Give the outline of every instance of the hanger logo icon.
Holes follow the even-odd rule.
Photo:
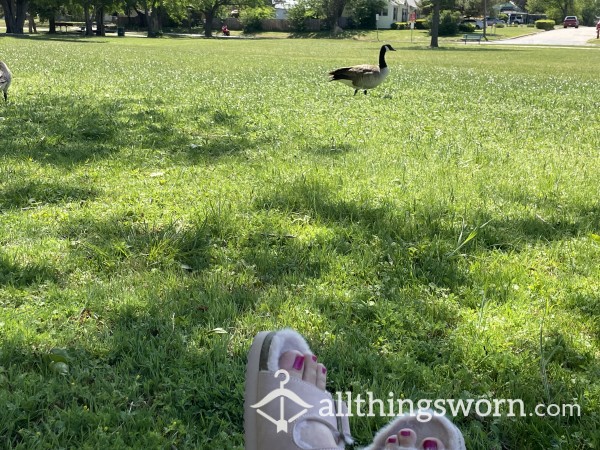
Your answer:
[[[277,429],[277,433],[282,432],[288,433],[288,425],[306,413],[308,409],[313,406],[305,402],[296,394],[292,391],[283,387],[290,381],[290,375],[286,370],[280,369],[273,375],[276,379],[282,374],[284,379],[280,381],[280,387],[270,392],[261,400],[250,407],[256,409],[257,413],[265,418],[275,425]],[[263,411],[260,408],[268,404],[272,401],[279,398],[279,418],[274,418]],[[291,417],[286,419],[285,414],[285,403],[286,399],[293,402],[304,409]]]

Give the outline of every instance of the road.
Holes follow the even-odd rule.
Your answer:
[[[593,44],[588,44],[588,40],[596,38],[596,32],[595,27],[589,27],[581,26],[578,28],[556,28],[555,30],[542,32],[526,36],[516,38],[493,41],[488,42],[488,44],[519,45],[539,45],[562,46],[587,46]]]

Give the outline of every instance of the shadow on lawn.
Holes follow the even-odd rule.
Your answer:
[[[3,149],[3,154],[13,157],[26,158],[52,165],[66,167],[106,158],[125,149],[131,149],[130,163],[136,163],[136,158],[140,158],[140,162],[147,163],[148,152],[170,155],[174,159],[183,158],[194,163],[209,163],[256,146],[261,142],[246,130],[242,116],[234,112],[218,110],[198,112],[193,131],[184,130],[180,122],[180,113],[170,106],[161,102],[145,103],[132,98],[107,97],[92,101],[79,95],[58,96],[47,94],[38,96],[36,103],[11,108],[3,125],[11,140]]]
[[[241,113],[230,109],[217,109],[202,113],[208,120],[198,124],[196,130],[192,133],[184,148],[184,153],[193,164],[214,162],[217,158],[231,156],[256,147],[265,141],[254,136],[247,127]]]
[[[455,288],[469,284],[469,276],[458,262],[460,255],[474,255],[490,251],[517,251],[533,244],[550,242],[585,234],[594,230],[594,218],[600,216],[600,209],[596,207],[582,211],[570,211],[563,217],[550,218],[530,217],[514,219],[496,218],[484,211],[472,213],[470,228],[466,228],[453,211],[442,206],[421,205],[415,204],[405,210],[398,210],[394,203],[385,203],[375,206],[368,199],[364,203],[340,198],[333,184],[320,179],[303,176],[295,180],[274,187],[267,193],[255,201],[255,208],[270,210],[275,209],[287,214],[304,215],[337,229],[335,244],[335,251],[343,254],[351,252],[355,243],[365,243],[376,253],[382,268],[395,273],[393,282],[402,285],[415,278],[440,286]],[[475,228],[477,233],[473,240],[459,249],[461,234],[463,241]]]
[[[14,114],[5,121],[5,126],[12,139],[3,150],[5,155],[26,158],[58,166],[67,166],[106,157],[117,151],[123,129],[114,112],[119,108],[109,99],[93,103],[74,95],[63,97],[45,95],[37,98],[36,102],[9,110]]]
[[[60,204],[77,201],[81,202],[95,198],[98,194],[97,190],[91,187],[84,187],[62,183],[52,182],[42,182],[27,180],[21,181],[11,182],[5,187],[0,190],[0,212],[4,209],[19,208],[23,209],[33,207],[50,204]]]
[[[0,286],[10,286],[19,288],[23,288],[37,284],[50,281],[57,281],[58,277],[55,269],[42,263],[26,264],[17,263],[0,252]]]
[[[119,216],[108,217],[98,220],[85,218],[65,224],[63,232],[74,244],[72,249],[79,260],[101,272],[114,272],[126,267],[133,270],[141,270],[177,268],[182,271],[199,271],[207,267],[209,262],[208,246],[210,237],[204,223],[195,228],[187,229],[174,222],[163,225],[151,224],[133,213],[126,213]]]

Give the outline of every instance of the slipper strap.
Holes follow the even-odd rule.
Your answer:
[[[281,384],[285,377],[281,374],[275,379],[275,372],[261,370],[258,375],[257,391],[259,395],[257,405],[250,405],[260,417],[257,417],[257,427],[266,431],[258,433],[259,449],[302,449],[295,440],[294,428],[300,423],[307,420],[314,420],[325,424],[331,429],[339,449],[353,442],[349,430],[349,424],[346,404],[341,404],[341,411],[337,411],[338,406],[329,392],[317,388],[314,384],[308,383],[296,377],[290,377],[286,383]],[[265,441],[261,442],[261,436],[265,436]]]

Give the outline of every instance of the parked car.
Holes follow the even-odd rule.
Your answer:
[[[482,27],[482,22],[479,20],[474,19],[470,18],[465,18],[467,19],[463,19],[461,23],[464,24],[469,24],[473,25],[476,29],[481,29]]]
[[[577,17],[575,16],[566,16],[563,23],[564,28],[571,27],[579,28],[579,22]]]

